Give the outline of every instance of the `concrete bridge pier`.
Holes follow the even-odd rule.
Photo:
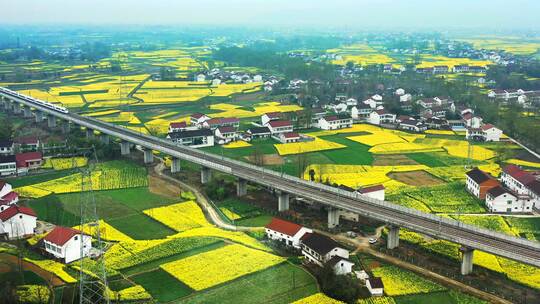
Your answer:
[[[71,126],[70,122],[66,121],[61,124],[61,129],[62,133],[66,134],[70,132]]]
[[[387,242],[387,248],[389,249],[393,249],[399,246],[399,232],[400,228],[398,226],[390,225],[389,228]]]
[[[143,149],[144,158],[144,162],[145,164],[149,164],[153,163],[153,153],[151,149]]]
[[[43,117],[43,113],[39,111],[35,111],[35,121],[36,123],[40,123],[42,122],[44,118]]]
[[[86,138],[89,139],[93,139],[94,137],[94,130],[89,128],[86,128]]]
[[[15,115],[18,115],[22,113],[22,111],[21,106],[17,103],[13,103],[13,110]]]
[[[33,116],[32,113],[31,108],[27,106],[23,106],[23,114],[25,118],[31,118]]]
[[[237,196],[242,197],[240,196],[245,196],[247,193],[247,182],[245,179],[239,178],[238,177],[237,186]]]
[[[210,168],[206,167],[202,167],[201,170],[201,184],[205,184],[209,182],[211,179],[211,172]]]
[[[171,173],[177,173],[181,171],[181,162],[179,158],[172,158],[171,169]]]
[[[48,115],[47,117],[48,127],[51,128],[55,128],[57,125],[56,117],[52,116],[53,115]]]
[[[280,212],[289,210],[290,198],[290,194],[282,191],[278,193],[278,211],[280,211]]]
[[[472,273],[473,267],[473,259],[474,249],[466,246],[461,246],[460,251],[462,254],[461,275],[467,275]]]
[[[120,144],[121,151],[121,155],[125,156],[130,154],[130,148],[131,144],[130,143],[126,141],[122,141]]]
[[[340,214],[340,210],[336,208],[328,207],[328,228],[334,228],[338,226],[339,224]]]

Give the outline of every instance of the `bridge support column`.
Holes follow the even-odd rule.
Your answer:
[[[245,179],[239,178],[238,177],[237,186],[237,196],[242,197],[240,196],[245,196],[247,193],[247,182]]]
[[[94,137],[94,130],[92,129],[86,128],[86,138],[89,139],[93,139]]]
[[[23,113],[25,118],[31,118],[33,116],[32,113],[31,108],[27,106],[24,106],[23,109]]]
[[[35,111],[35,119],[36,123],[41,123],[43,120],[43,113],[39,111]]]
[[[171,169],[171,173],[177,173],[181,171],[181,162],[179,158],[172,158]]]
[[[121,155],[125,156],[130,154],[130,143],[125,141],[122,141],[120,144],[121,151]]]
[[[70,132],[71,126],[70,122],[66,121],[61,124],[61,129],[62,133],[66,134]]]
[[[289,210],[290,197],[289,193],[287,193],[282,191],[279,193],[278,200],[278,211],[280,212]]]
[[[471,273],[472,273],[473,267],[473,259],[474,249],[470,248],[471,247],[461,246],[460,250],[462,254],[461,275],[467,275]]]
[[[397,226],[390,226],[389,229],[387,241],[387,248],[389,249],[393,249],[399,246],[399,232],[400,228]]]
[[[51,115],[48,115],[47,120],[49,129],[50,128],[55,128],[57,124],[56,119],[57,118]]]
[[[201,184],[205,184],[209,182],[211,178],[211,172],[210,168],[204,167],[202,167],[201,170]]]
[[[149,164],[153,163],[153,153],[151,149],[143,149],[144,157],[144,162],[145,164]]]
[[[339,209],[338,209],[330,207],[328,209],[328,228],[334,228],[338,226],[339,225],[340,213]]]
[[[21,114],[22,110],[20,105],[14,102],[13,104],[13,108],[14,114],[18,115]]]

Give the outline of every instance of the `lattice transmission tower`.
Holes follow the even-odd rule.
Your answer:
[[[110,303],[104,257],[105,245],[102,241],[99,220],[93,187],[93,176],[101,176],[95,166],[97,163],[97,157],[95,147],[91,147],[95,160],[95,165],[89,162],[88,166],[79,169],[81,177],[80,208],[80,229],[83,233],[87,232],[94,237],[91,246],[85,243],[85,237],[80,237],[80,251],[81,257],[80,261],[79,282],[79,304],[93,304]],[[94,260],[91,264],[83,258],[85,255]]]

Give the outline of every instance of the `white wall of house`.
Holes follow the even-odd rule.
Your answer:
[[[3,222],[0,221],[0,234],[7,234],[8,238],[13,239],[22,237],[26,235],[33,235],[36,227],[36,223],[37,217],[21,213],[18,213],[9,219]]]
[[[379,125],[380,125],[380,115],[376,112],[372,112],[369,116],[368,121],[370,124]]]
[[[334,265],[334,272],[338,275],[342,275],[347,274],[352,272],[352,268],[354,264],[355,263],[350,262],[346,260],[340,260],[339,262]]]
[[[498,196],[494,197],[487,193],[486,198],[486,205],[490,212],[505,213],[520,212],[518,213],[527,212],[532,212],[533,204],[533,200],[529,196],[525,197],[519,198],[515,196],[510,193],[505,193]]]
[[[503,132],[503,131],[497,128],[493,127],[489,129],[483,131],[485,139],[485,141],[500,141],[500,137],[502,136]]]
[[[480,197],[480,187],[473,179],[468,176],[467,175],[466,186],[466,190],[478,198]]]
[[[269,239],[280,241],[287,245],[288,246],[292,246],[295,248],[300,248],[301,244],[300,238],[306,233],[311,233],[312,231],[311,229],[304,227],[303,227],[293,236],[288,235],[277,231],[271,230],[273,229],[265,228],[265,230],[266,234]]]
[[[12,192],[12,186],[10,184],[6,183],[5,183],[3,187],[3,188],[0,189],[0,198],[1,198],[8,194],[8,193]]]
[[[0,166],[0,176],[6,176],[16,174],[17,171],[16,162],[11,162],[7,163],[1,163]]]
[[[79,234],[74,236],[62,246],[59,246],[53,243],[44,240],[45,249],[47,252],[60,259],[63,259],[66,264],[81,258],[81,244],[83,247],[83,257],[87,257],[92,247],[91,241],[91,237],[87,235],[83,235],[83,245],[80,239],[81,235]]]
[[[270,125],[266,126],[268,127],[273,135],[275,134],[284,133],[288,133],[293,131],[293,127],[292,125],[279,127],[273,127]]]

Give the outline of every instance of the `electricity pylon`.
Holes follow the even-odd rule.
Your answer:
[[[80,251],[79,294],[80,304],[110,303],[104,257],[105,245],[101,239],[101,234],[94,192],[93,191],[92,174],[96,171],[93,165],[89,163],[88,166],[79,170],[81,177],[80,208],[80,229],[83,233],[87,232],[94,237],[93,246],[93,250],[97,252],[97,256],[95,261],[89,270],[89,265],[85,263],[83,256],[90,254],[89,248],[90,244],[86,244],[84,236],[80,238]],[[92,148],[96,164],[97,158],[95,147]]]

